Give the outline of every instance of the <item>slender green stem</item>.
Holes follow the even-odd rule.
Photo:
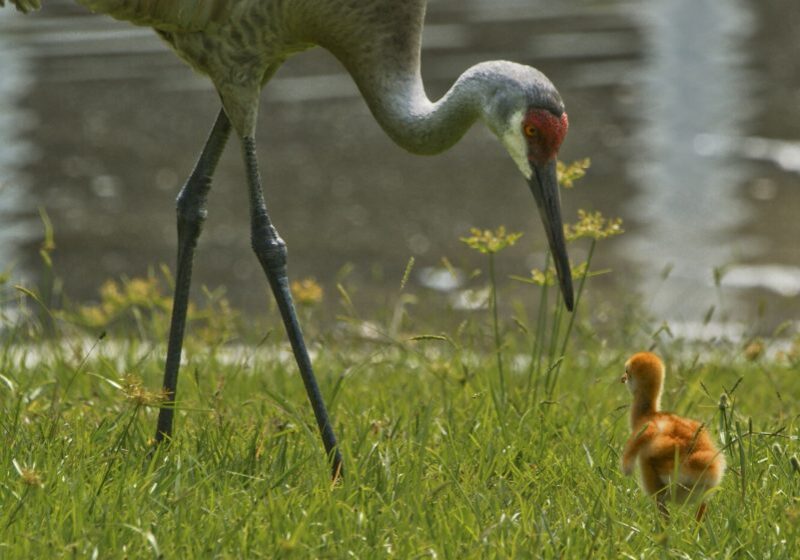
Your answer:
[[[574,325],[585,284],[588,277],[594,252],[596,245],[596,240],[592,239],[589,249],[586,262],[586,267],[584,273],[581,278],[576,295],[574,310],[571,314],[563,339],[561,351],[561,356],[564,356],[570,339],[570,335]]]
[[[592,239],[587,256],[586,267],[584,273],[581,277],[576,294],[574,309],[570,316],[561,344],[560,355],[551,357],[551,363],[555,363],[552,360],[560,360],[552,370],[552,379],[548,378],[548,395],[552,396],[552,391],[554,390],[568,345],[575,322],[581,299],[589,273],[591,269],[591,264],[596,245],[596,240]],[[563,302],[558,310],[563,312]],[[558,317],[560,323],[561,313]]]
[[[30,487],[26,487],[16,504],[14,508],[10,513],[4,529],[8,529],[14,522],[18,513],[21,509],[24,504],[25,500],[29,493],[31,488]]]
[[[102,333],[93,343],[86,354],[82,358],[77,367],[73,370],[72,374],[68,380],[66,386],[62,388],[60,380],[57,380],[53,392],[53,398],[51,404],[51,422],[48,434],[49,439],[55,438],[62,412],[62,402],[66,397],[76,378],[83,369],[87,361],[103,338],[105,338],[105,333]]]
[[[545,282],[541,287],[536,330],[531,350],[531,356],[528,377],[527,392],[529,396],[534,374],[537,378],[533,399],[535,403],[537,395],[539,379],[541,372],[541,356],[543,349],[543,334],[546,330],[547,320],[548,294],[549,295],[547,283]],[[550,261],[550,255],[547,251],[544,270],[548,270]]]
[[[495,347],[499,377],[500,399],[501,403],[505,403],[506,399],[505,376],[503,366],[501,342],[499,327],[496,278],[494,260],[494,254],[489,252],[489,266],[491,290],[491,302],[490,302],[493,320],[493,324]]]
[[[130,419],[119,436],[116,442],[111,456],[108,461],[102,478],[96,490],[89,507],[89,513],[93,511],[96,501],[99,496],[109,477],[112,468],[123,444],[132,426],[138,415],[141,405],[137,404],[133,409]]]
[[[740,474],[741,502],[744,507],[747,503],[746,495],[747,483],[747,465],[743,440],[743,436],[740,423],[737,419],[735,423],[740,462],[739,466]]]
[[[551,326],[548,354],[548,368],[559,356],[557,354],[556,349],[558,345],[564,308],[560,301],[556,301],[553,322]]]
[[[552,395],[555,385],[555,379],[557,368],[554,366],[561,357],[556,355],[556,349],[559,339],[564,308],[563,303],[557,300],[552,324],[550,331],[550,342],[548,351],[547,370],[545,377],[545,387],[548,399],[552,399]]]

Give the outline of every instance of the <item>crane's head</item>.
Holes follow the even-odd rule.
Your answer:
[[[540,72],[530,67],[508,62],[490,63],[498,85],[484,110],[484,117],[490,129],[496,134],[527,180],[538,207],[555,265],[565,303],[568,309],[572,310],[574,300],[571,274],[564,236],[556,169],[556,160],[559,149],[567,133],[568,119],[561,98],[553,84]]]

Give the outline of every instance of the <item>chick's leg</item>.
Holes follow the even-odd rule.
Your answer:
[[[659,511],[665,518],[669,518],[669,513],[666,506],[666,500],[668,496],[667,491],[667,486],[663,483],[653,462],[646,460],[641,460],[640,465],[642,485],[647,493],[655,497]]]

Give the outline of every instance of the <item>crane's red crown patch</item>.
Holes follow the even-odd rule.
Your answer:
[[[568,128],[568,118],[566,112],[559,117],[544,109],[530,109],[522,121],[522,127],[528,143],[528,158],[533,163],[541,165],[549,161],[555,157],[566,135]]]

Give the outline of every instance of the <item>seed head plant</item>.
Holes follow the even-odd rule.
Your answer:
[[[470,229],[471,235],[460,239],[469,247],[487,256],[490,281],[490,310],[492,314],[495,350],[497,361],[499,384],[499,394],[495,396],[495,404],[500,412],[503,408],[507,399],[505,374],[503,366],[502,346],[499,326],[497,296],[497,287],[495,267],[495,255],[501,251],[514,245],[522,235],[522,233],[512,232],[507,232],[505,226],[501,225],[494,231],[475,228]]]
[[[512,278],[540,287],[540,292],[537,325],[532,344],[526,392],[530,397],[535,378],[534,402],[538,398],[539,382],[544,371],[544,387],[548,400],[552,397],[561,363],[564,358],[579,306],[588,278],[603,272],[592,270],[591,265],[597,242],[625,233],[620,218],[607,218],[599,211],[588,211],[580,208],[576,223],[564,225],[564,234],[568,244],[584,239],[590,240],[586,261],[571,266],[571,276],[578,284],[574,312],[565,320],[566,309],[559,297],[551,309],[549,299],[550,288],[555,286],[557,275],[548,252],[543,269],[533,269],[528,278],[516,276]],[[504,403],[506,399],[506,383],[502,355],[502,343],[499,328],[494,256],[517,242],[522,234],[507,232],[505,226],[499,226],[495,231],[472,228],[469,236],[462,239],[469,247],[488,256],[490,283],[490,302],[499,375],[499,402]],[[559,161],[557,167],[559,182],[564,188],[573,188],[591,166],[588,158],[566,165]]]

